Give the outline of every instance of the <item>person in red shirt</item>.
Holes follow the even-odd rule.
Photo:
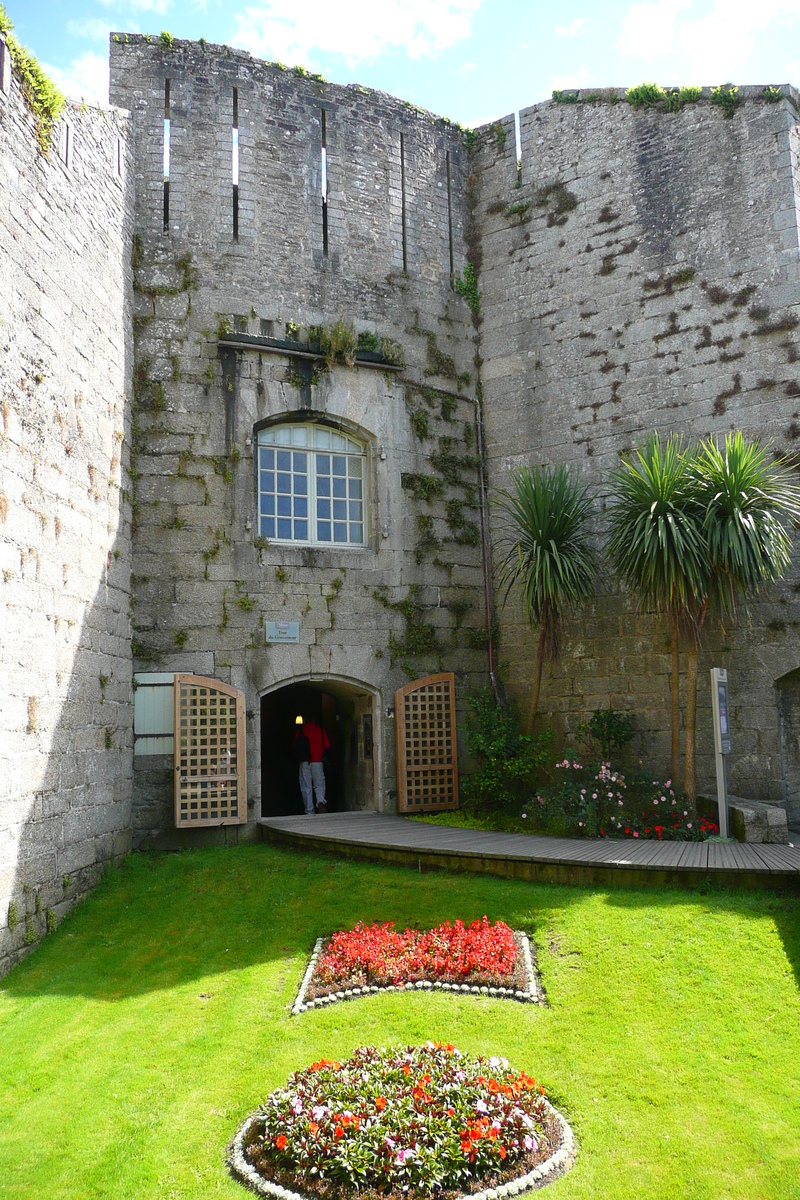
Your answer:
[[[293,742],[293,746],[299,765],[299,782],[306,815],[314,814],[314,797],[316,801],[316,811],[323,814],[326,810],[326,798],[323,753],[330,748],[330,742],[326,731],[313,721],[305,721],[302,716],[298,715],[295,722],[297,727]]]

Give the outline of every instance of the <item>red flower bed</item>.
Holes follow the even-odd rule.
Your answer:
[[[461,921],[445,922],[435,929],[396,931],[393,922],[376,923],[369,927],[360,922],[353,930],[336,932],[329,940],[318,960],[307,994],[312,999],[342,988],[399,985],[423,980],[489,986],[525,987],[525,972],[514,932],[503,921],[491,924],[485,916],[466,927]]]

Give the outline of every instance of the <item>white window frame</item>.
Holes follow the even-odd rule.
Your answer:
[[[357,550],[367,549],[370,533],[368,514],[369,485],[368,458],[368,444],[365,440],[323,421],[281,422],[262,427],[257,434],[256,476],[257,522],[258,533],[270,542],[290,546],[313,546],[323,548]],[[278,513],[262,515],[262,488],[261,452],[264,448],[294,452],[301,451],[307,455],[308,505],[308,538],[289,538],[277,536]],[[334,497],[319,496],[317,490],[317,458],[318,454],[343,455],[348,458],[358,458],[361,463],[361,541],[350,540],[350,526],[359,523],[351,521],[349,514],[352,497],[348,494],[344,499],[348,507],[347,528],[348,540],[333,540],[333,511],[331,507],[331,540],[318,538],[318,522],[317,501],[330,498],[332,506]],[[333,437],[345,438],[346,448],[315,445],[315,432],[323,429]],[[274,436],[280,431],[288,431],[292,434],[300,430],[305,430],[306,443],[277,441]],[[275,519],[275,534],[265,533],[265,520]],[[358,478],[347,474],[347,480]]]

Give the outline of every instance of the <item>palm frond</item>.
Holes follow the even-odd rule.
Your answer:
[[[531,624],[547,623],[552,632],[563,610],[593,596],[596,559],[586,526],[591,503],[587,490],[571,477],[565,465],[553,467],[525,467],[513,476],[513,491],[501,493],[500,508],[505,513],[507,533],[500,541],[506,552],[501,564],[500,585],[505,589],[504,604],[514,584],[519,584],[526,614]]]
[[[685,450],[679,437],[671,436],[663,443],[655,432],[632,455],[623,457],[620,467],[612,474],[613,495],[610,516],[609,554],[619,575],[639,596],[642,606],[688,614],[701,603],[707,587],[707,561],[703,530],[703,508],[691,450]]]
[[[770,457],[768,450],[757,441],[749,441],[738,431],[727,435],[723,449],[710,438],[701,443],[695,465],[705,507],[704,530],[710,559],[713,596],[724,610],[734,613],[738,597],[758,591],[761,587],[782,577],[790,560],[792,549],[791,524],[800,521],[800,491],[783,463]]]

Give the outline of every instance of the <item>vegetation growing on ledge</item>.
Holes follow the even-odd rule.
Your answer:
[[[53,131],[66,103],[64,95],[44,72],[35,56],[19,43],[13,32],[13,23],[0,2],[0,31],[6,35],[12,67],[19,80],[22,94],[34,119],[37,141],[43,153],[47,156],[51,146]]]

